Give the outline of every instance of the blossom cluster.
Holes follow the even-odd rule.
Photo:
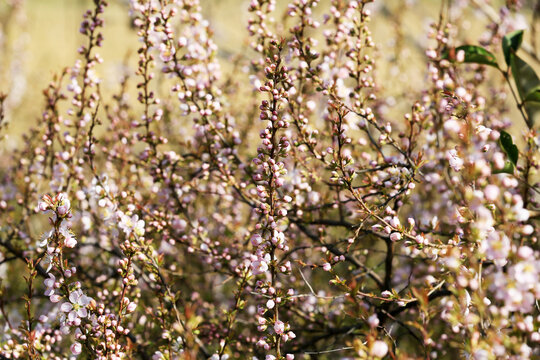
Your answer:
[[[362,0],[251,0],[247,5],[246,48],[228,57],[200,0],[130,0],[124,7],[138,46],[133,67],[128,62],[113,89],[101,71],[108,61],[100,56],[108,4],[102,0],[92,0],[93,8],[84,13],[80,33],[85,40],[75,64],[55,75],[43,93],[45,100],[39,123],[26,134],[17,150],[2,154],[0,202],[0,359],[191,359],[232,360],[463,358],[474,359],[528,359],[540,356],[540,247],[540,144],[538,111],[540,79],[524,59],[537,62],[533,38],[517,19],[529,11],[516,0],[499,7],[484,1],[448,1],[426,29],[425,40],[410,42],[405,14],[416,15],[417,1],[393,2]],[[466,30],[471,20],[485,30],[474,44]],[[0,126],[4,115],[5,97],[0,95]],[[384,40],[377,37],[377,27],[384,27]]]

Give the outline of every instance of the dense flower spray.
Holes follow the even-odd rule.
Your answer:
[[[125,6],[138,48],[119,73],[112,95],[107,86],[113,81],[101,73],[108,60],[97,53],[103,42],[107,2],[94,0],[79,29],[84,41],[75,64],[55,75],[43,93],[45,101],[38,125],[30,130],[17,150],[3,156],[0,172],[0,357],[11,359],[41,358],[268,360],[317,359],[381,359],[414,358],[526,359],[539,357],[540,253],[538,247],[540,203],[538,110],[540,81],[527,61],[538,63],[532,31],[520,31],[527,10],[517,0],[500,7],[479,0],[444,2],[421,40],[410,36],[409,17],[416,19],[418,2],[387,2],[381,1],[253,0],[246,4],[246,40],[241,52],[222,47],[204,3],[197,0],[130,0]],[[0,132],[12,104],[0,93]],[[477,40],[464,30],[471,26],[485,28]],[[385,29],[383,38],[377,36],[377,28]]]

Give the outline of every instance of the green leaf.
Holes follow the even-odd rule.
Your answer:
[[[514,166],[510,161],[506,161],[505,165],[502,169],[496,170],[492,170],[492,173],[495,174],[503,173],[514,174]]]
[[[523,36],[524,30],[518,30],[508,34],[503,37],[502,44],[503,51],[506,62],[508,66],[511,66],[511,55],[515,54],[521,45],[523,40]]]
[[[540,102],[540,87],[535,87],[537,88],[532,89],[525,97],[523,101],[526,102]]]
[[[455,49],[456,54],[460,51],[464,51],[465,55],[464,60],[465,63],[474,63],[487,65],[492,66],[498,68],[497,61],[495,55],[490,52],[482,47],[473,45],[462,45]],[[443,58],[447,58],[449,54],[445,53]]]
[[[517,55],[513,55],[511,58],[511,68],[520,97],[523,100],[529,92],[531,92],[535,88],[540,86],[540,80],[530,65],[529,65]]]
[[[540,105],[533,102],[526,103],[527,96],[536,89],[540,87],[540,80],[531,66],[528,64],[518,56],[514,54],[511,57],[511,69],[520,98],[524,105],[526,111],[529,119],[529,127],[533,127],[534,117],[540,110]]]
[[[513,142],[511,135],[506,132],[507,131],[502,130],[500,133],[500,142],[501,146],[507,155],[509,159],[514,166],[517,165],[518,158],[519,154],[519,151],[517,147]]]

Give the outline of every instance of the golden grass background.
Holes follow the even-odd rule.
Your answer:
[[[10,147],[16,146],[19,136],[38,120],[44,104],[42,92],[55,73],[59,73],[64,67],[73,65],[78,57],[77,48],[85,41],[78,31],[83,12],[92,6],[91,0],[0,0],[0,92],[13,94],[8,100],[7,117],[10,121],[6,143]],[[372,19],[371,29],[378,47],[376,76],[383,95],[391,98],[390,103],[396,103],[396,115],[406,111],[413,105],[411,101],[399,101],[401,97],[422,84],[426,79],[426,59],[423,52],[429,43],[426,35],[429,23],[438,20],[442,0],[383,0],[370,4],[380,9]],[[134,69],[136,60],[137,36],[130,26],[128,14],[129,4],[127,0],[110,0],[105,13],[104,44],[98,51],[105,61],[96,68],[103,80],[101,86],[105,99],[116,90],[126,62]],[[246,29],[249,0],[202,0],[203,13],[210,22],[215,34],[215,41],[219,47],[219,56],[224,72],[231,70],[230,61],[232,55],[248,51],[248,34]],[[487,18],[472,2],[465,12],[467,16],[454,19],[459,37],[463,42],[476,43],[479,36],[485,29]],[[283,0],[277,0],[276,18],[278,22],[288,2]],[[320,12],[328,8],[330,0],[322,0],[317,8]],[[530,21],[531,11],[525,7],[525,19]],[[505,2],[498,0],[491,3],[495,8]],[[12,3],[21,4],[13,9]]]

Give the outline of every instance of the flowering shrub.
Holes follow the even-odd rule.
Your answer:
[[[442,7],[439,21],[430,25],[430,45],[425,51],[428,77],[422,86],[402,98],[411,111],[397,116],[376,77],[382,58],[369,30],[383,11],[377,1],[290,0],[281,19],[275,0],[251,0],[249,6],[250,50],[234,58],[233,70],[220,70],[222,64],[209,22],[203,17],[199,0],[131,0],[129,17],[140,40],[136,71],[126,73],[114,97],[101,93],[99,69],[106,0],[93,0],[94,7],[85,14],[80,30],[87,40],[78,50],[81,59],[55,77],[44,92],[45,104],[39,124],[24,136],[24,142],[2,166],[0,259],[5,272],[0,294],[0,358],[53,359],[76,357],[88,359],[401,359],[418,358],[527,359],[539,356],[540,251],[538,247],[540,208],[538,109],[540,102],[540,82],[534,70],[539,63],[524,33],[510,19],[520,5],[512,0],[489,25],[478,46],[464,43],[451,21],[473,5],[460,1]],[[479,1],[470,1],[491,15],[493,8]]]

